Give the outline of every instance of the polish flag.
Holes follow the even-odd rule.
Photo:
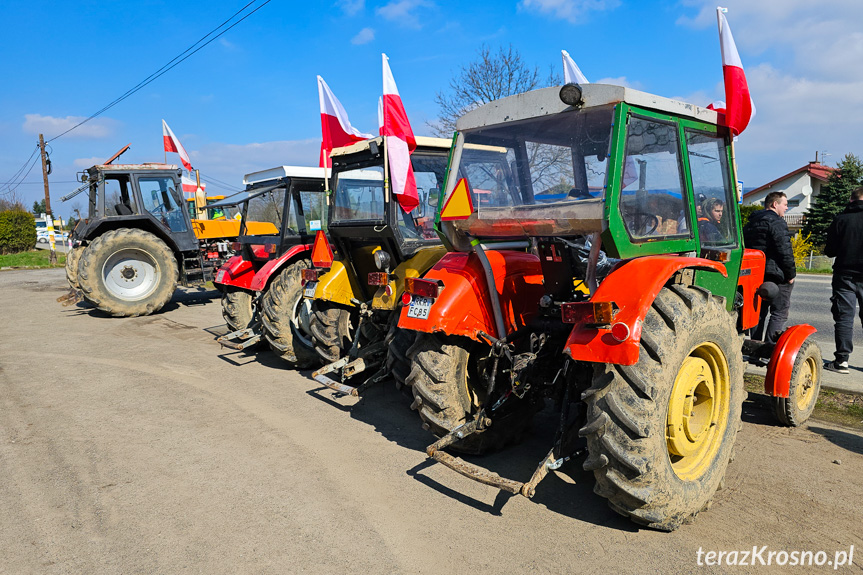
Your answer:
[[[743,132],[748,125],[754,113],[754,108],[740,57],[730,29],[725,16],[727,9],[717,6],[717,15],[722,57],[726,104],[724,108],[712,107],[724,115],[724,123],[731,131],[734,136]]]
[[[567,84],[572,83],[581,84],[585,84],[589,83],[585,76],[566,50],[561,50],[562,55],[564,74],[564,83]]]
[[[317,76],[320,107],[322,130],[322,141],[319,166],[327,168],[331,167],[330,153],[333,148],[346,146],[375,136],[371,134],[362,133],[351,126],[347,113],[321,76]]]
[[[189,156],[179,141],[163,119],[162,121],[163,127],[163,132],[164,150],[167,152],[179,153],[183,166],[189,171],[193,171]]]
[[[381,133],[386,139],[389,167],[393,193],[404,211],[409,213],[419,204],[415,178],[411,164],[410,155],[416,147],[416,141],[391,71],[388,62],[388,57],[382,53],[383,71],[382,125]]]
[[[182,188],[183,192],[187,194],[194,194],[197,190],[197,180],[192,178],[185,175],[181,175]],[[206,189],[206,183],[201,182],[201,189],[204,190]]]

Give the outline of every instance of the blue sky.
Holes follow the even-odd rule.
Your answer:
[[[416,134],[429,134],[426,122],[436,117],[435,92],[445,90],[458,68],[474,59],[480,47],[514,46],[529,65],[560,74],[560,49],[568,50],[590,81],[616,83],[703,105],[724,97],[714,3],[706,0],[476,0],[468,3],[439,0],[340,0],[333,2],[273,0],[248,19],[168,73],[95,120],[50,143],[54,170],[50,178],[55,212],[67,216],[75,200],[61,204],[58,198],[76,187],[74,173],[105,159],[129,142],[132,146],[122,159],[127,162],[163,161],[160,119],[166,120],[203,174],[240,188],[243,173],[283,164],[315,165],[321,135],[315,75],[322,74],[360,131],[376,132],[376,104],[382,88],[380,52],[386,52]],[[0,190],[31,154],[41,131],[49,139],[108,103],[155,71],[244,5],[245,1],[76,2],[3,2],[5,24],[0,46],[4,85],[0,93]],[[728,16],[759,113],[737,144],[739,175],[747,187],[757,186],[813,160],[816,150],[828,151],[827,164],[834,164],[846,153],[863,154],[863,65],[863,3],[858,0],[730,0]],[[27,206],[43,196],[39,164],[14,192]]]

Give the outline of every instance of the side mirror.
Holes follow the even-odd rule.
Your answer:
[[[432,188],[429,192],[429,196],[427,201],[428,205],[435,208],[438,207],[440,190],[436,188]]]

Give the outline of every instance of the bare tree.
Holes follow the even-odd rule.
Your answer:
[[[551,85],[557,80],[551,73],[544,83],[540,79],[539,68],[526,65],[518,51],[510,45],[507,49],[500,47],[495,55],[488,46],[484,45],[478,51],[477,59],[467,65],[461,66],[460,71],[450,82],[448,91],[436,93],[435,100],[440,109],[439,118],[427,124],[438,137],[450,137],[455,129],[455,123],[460,116],[478,106],[503,97],[529,91],[539,87]]]

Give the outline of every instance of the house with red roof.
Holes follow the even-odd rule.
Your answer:
[[[785,216],[786,221],[790,228],[798,229],[802,226],[804,215],[816,202],[822,186],[827,180],[834,168],[821,164],[817,160],[808,164],[759,187],[744,193],[741,200],[744,205],[762,205],[767,194],[776,191],[783,191],[788,198],[789,208]]]

